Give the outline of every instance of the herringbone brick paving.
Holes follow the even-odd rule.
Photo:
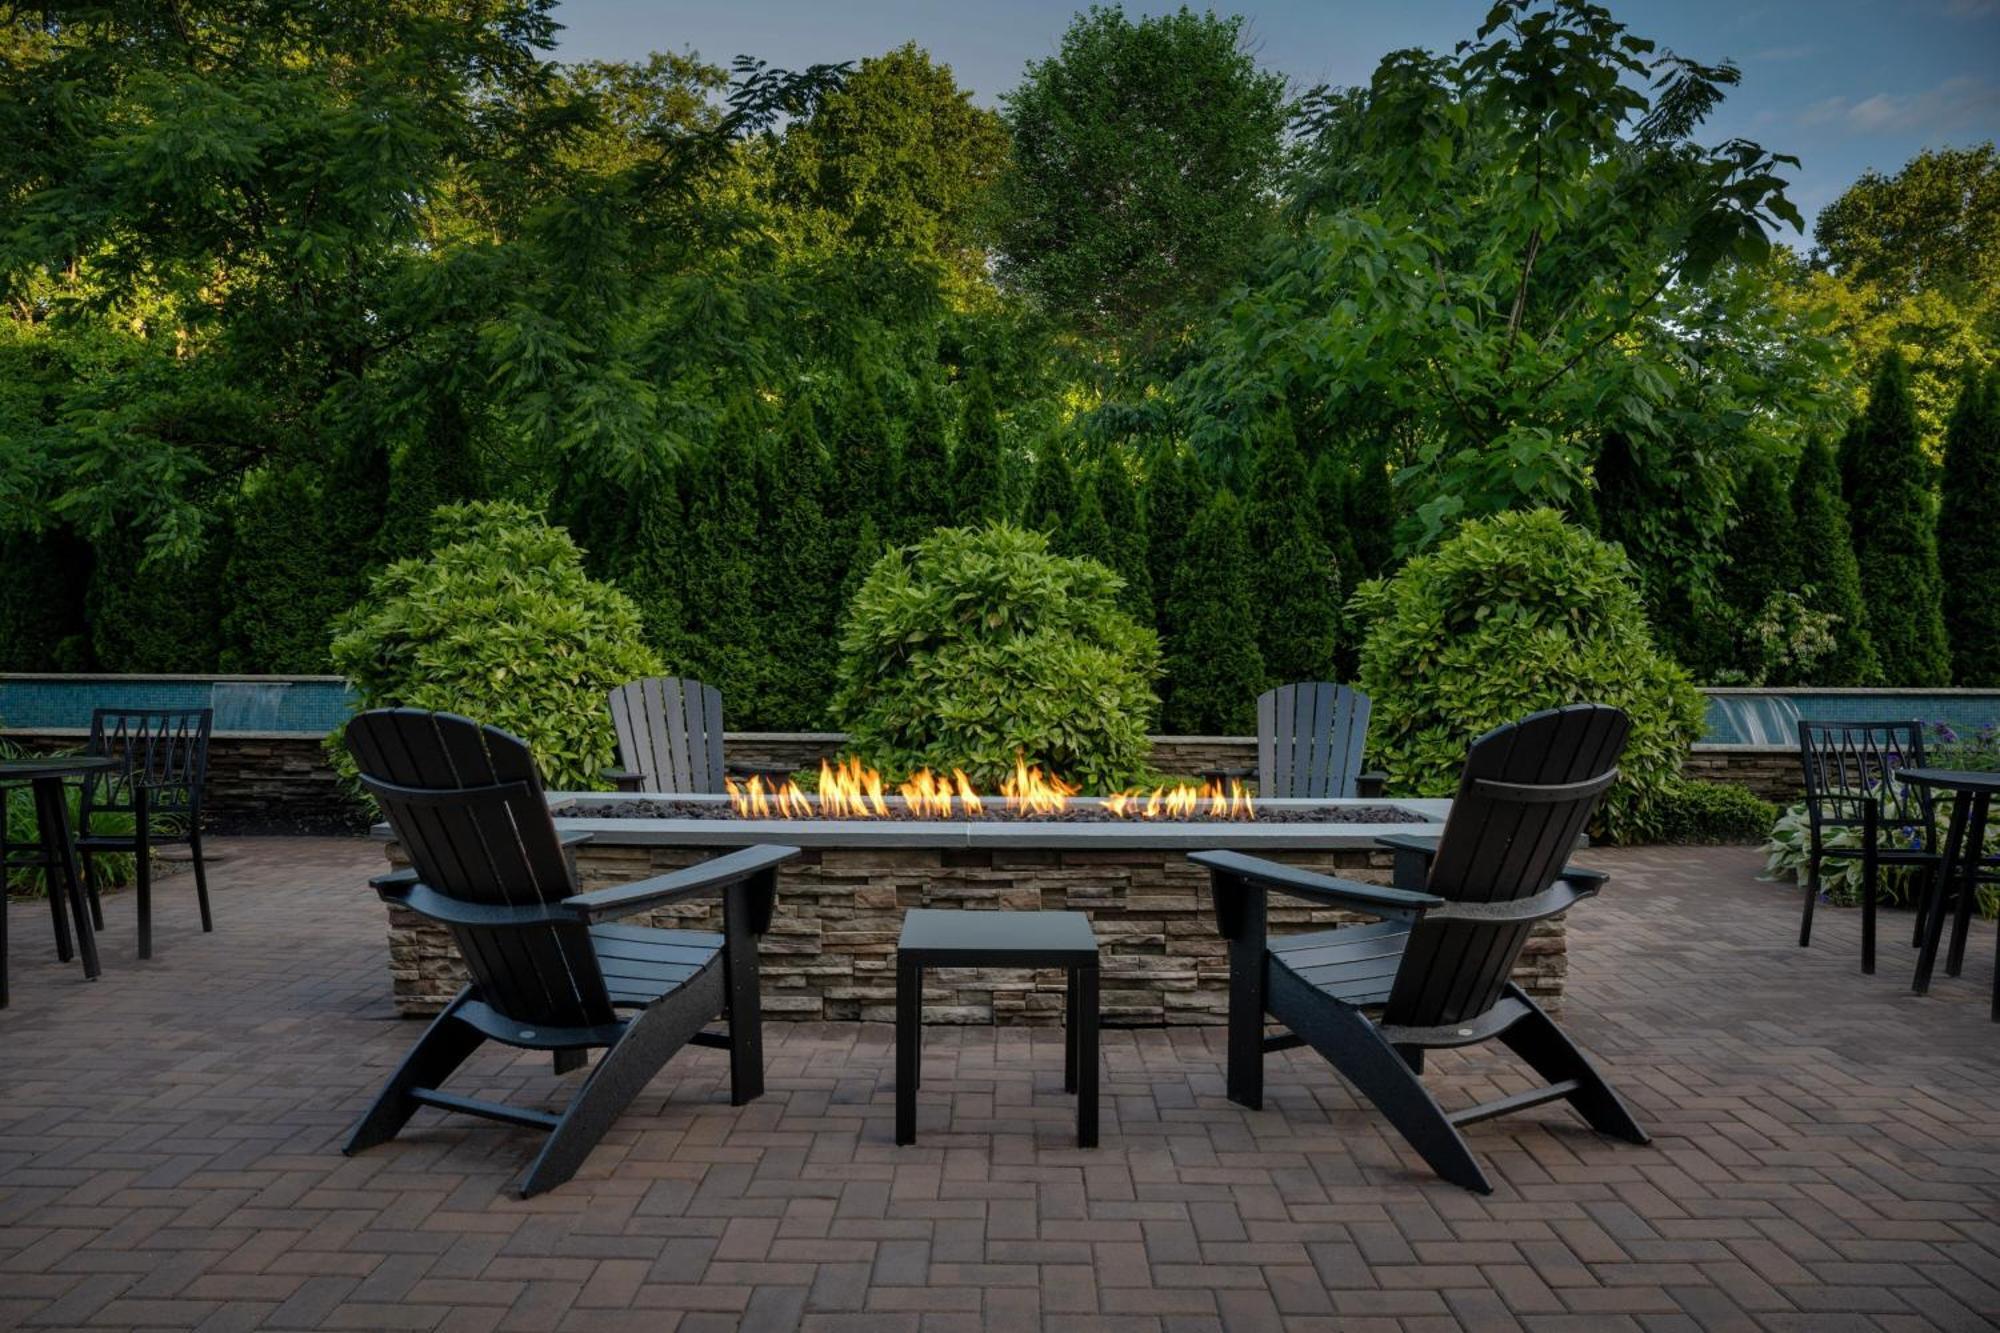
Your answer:
[[[1909,997],[1906,949],[1889,946],[1878,977],[1859,977],[1854,914],[1821,912],[1814,949],[1793,948],[1796,897],[1753,879],[1757,859],[1743,849],[1595,851],[1612,885],[1574,915],[1567,1026],[1604,1063],[1657,1137],[1646,1149],[1599,1140],[1557,1106],[1474,1127],[1470,1138],[1501,1184],[1485,1199],[1438,1183],[1309,1051],[1271,1057],[1269,1109],[1250,1114],[1223,1099],[1220,1031],[1107,1030],[1103,1147],[1075,1150],[1056,1030],[935,1029],[929,1034],[919,1147],[892,1146],[891,1032],[884,1026],[768,1026],[770,1092],[743,1110],[728,1108],[721,1052],[678,1055],[571,1184],[525,1204],[505,1192],[534,1142],[524,1130],[426,1114],[402,1140],[351,1160],[336,1151],[344,1130],[417,1030],[390,1017],[382,912],[361,884],[380,853],[364,840],[231,840],[215,873],[217,934],[200,935],[185,878],[162,884],[157,960],[135,960],[129,896],[112,900],[102,982],[55,964],[41,904],[10,906],[15,1005],[0,1014],[0,1327],[211,1329],[1010,1329],[1890,1329],[1991,1327],[2000,1317],[2000,1032],[1985,1020],[1994,935],[1982,926],[1966,976]],[[1502,1053],[1439,1056],[1432,1078],[1447,1106],[1526,1086]],[[456,1088],[557,1104],[560,1090],[542,1062],[494,1051]]]

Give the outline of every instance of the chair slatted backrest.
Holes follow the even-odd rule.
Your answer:
[[[609,700],[622,768],[644,775],[644,790],[674,793],[722,793],[725,780],[722,696],[717,688],[699,681],[674,677],[648,677],[612,689]]]
[[[1536,896],[1552,887],[1607,788],[1617,777],[1616,765],[1630,730],[1629,718],[1617,708],[1585,704],[1538,713],[1488,732],[1473,743],[1430,872],[1426,890],[1454,904],[1505,904]],[[1425,920],[1414,928],[1383,1016],[1383,1022],[1420,1028],[1465,1022],[1487,1011],[1501,996],[1534,922],[1530,920]]]
[[[539,775],[525,742],[506,732],[454,714],[410,709],[382,709],[359,714],[346,727],[346,744],[423,885],[461,903],[521,907],[555,904],[575,892],[570,866],[548,809]],[[614,1021],[612,1006],[587,929],[583,924],[561,921],[519,925],[448,925],[485,1003],[518,1023],[544,1026],[592,1026]]]
[[[1363,767],[1363,755],[1371,709],[1370,696],[1347,686],[1326,682],[1284,684],[1266,692],[1258,698],[1258,792],[1266,798],[1329,799],[1354,797]]]
[[[88,747],[90,753],[120,759],[121,767],[106,773],[87,775],[81,795],[79,823],[88,830],[92,814],[135,811],[136,786],[145,784],[149,813],[184,817],[191,822],[199,821],[213,717],[212,709],[148,709],[114,707],[93,709]]]
[[[1809,798],[1843,798],[1878,797],[1882,825],[1913,824],[1930,829],[1935,800],[1929,788],[1911,786],[1892,780],[1897,768],[1925,766],[1923,727],[1919,721],[1869,721],[1839,722],[1802,720],[1797,724],[1805,790]],[[1820,811],[1823,823],[1861,823],[1862,813],[1858,799],[1846,807],[1834,802]]]

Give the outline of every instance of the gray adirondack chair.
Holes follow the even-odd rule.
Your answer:
[[[1363,757],[1372,705],[1369,696],[1348,686],[1329,682],[1304,682],[1278,686],[1258,698],[1258,793],[1271,798],[1326,799],[1380,796],[1385,774],[1363,771]]]
[[[757,939],[770,925],[777,867],[799,849],[779,846],[753,847],[634,883],[578,894],[569,842],[559,837],[528,747],[516,736],[453,714],[390,708],[363,713],[347,724],[345,742],[413,868],[372,881],[383,901],[447,926],[473,978],[420,1038],[354,1130],[344,1150],[351,1154],[389,1140],[424,1106],[542,1130],[550,1136],[517,1187],[524,1198],[569,1180],[604,1133],[670,1056],[689,1043],[729,1050],[732,1104],[741,1105],[763,1092]],[[442,1083],[486,1041],[552,1053],[559,1074],[582,1068],[592,1048],[606,1051],[561,1114],[482,1101],[442,1091]],[[725,934],[610,924],[643,911],[716,892],[723,895]],[[717,1016],[727,1016],[726,1034],[703,1030]]]
[[[1382,839],[1396,854],[1396,887],[1382,887],[1320,875],[1233,852],[1197,852],[1190,858],[1210,870],[1218,923],[1231,951],[1227,1095],[1251,1109],[1261,1107],[1263,1055],[1309,1044],[1379,1108],[1441,1177],[1483,1194],[1492,1188],[1458,1127],[1564,1098],[1598,1131],[1640,1144],[1649,1137],[1580,1050],[1509,976],[1533,926],[1596,893],[1605,877],[1565,866],[1565,860],[1611,782],[1630,727],[1624,713],[1606,706],[1580,705],[1536,714],[1483,735],[1472,745],[1444,832],[1436,841],[1409,837]],[[1422,1083],[1423,1051],[1473,1045],[1498,1038],[1548,1082],[1541,1088],[1447,1113]],[[1376,916],[1371,924],[1269,940],[1266,911],[1270,891]],[[1289,1031],[1266,1036],[1267,1013]]]
[[[723,701],[718,688],[696,680],[674,677],[649,677],[623,684],[609,692],[608,701],[617,740],[620,767],[605,774],[621,790],[672,793],[722,793],[725,783]]]

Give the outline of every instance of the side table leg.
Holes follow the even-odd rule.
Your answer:
[[[1946,959],[1947,976],[1957,977],[1962,969],[1971,917],[1977,900],[1978,878],[1983,859],[1986,831],[1991,799],[1989,794],[1982,792],[1970,798],[1972,803],[1962,860],[1962,882],[1959,892],[1952,935]]]
[[[921,1021],[921,966],[903,961],[899,956],[897,967],[896,1014],[896,1070],[895,1103],[896,1121],[895,1142],[899,1145],[913,1144],[916,1139],[916,1095],[920,1065]]]
[[[100,975],[100,964],[89,912],[81,886],[61,778],[37,779],[33,784],[38,804],[38,821],[42,835],[50,896],[64,895],[73,924],[86,978],[94,980]]]
[[[1077,1107],[1078,1144],[1079,1148],[1096,1148],[1099,1136],[1099,967],[1093,964],[1075,970],[1077,1007],[1073,1019],[1077,1035]]]
[[[1927,994],[1941,941],[1954,876],[1963,853],[1969,802],[1963,798],[1954,800],[1942,852],[1933,883],[1925,899],[1922,943],[1912,985],[1913,993]]]
[[[1065,967],[1064,1051],[1064,1091],[1071,1094],[1077,1091],[1078,1060],[1077,1055],[1079,1010],[1078,987],[1078,968]]]

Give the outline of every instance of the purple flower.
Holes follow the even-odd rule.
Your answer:
[[[1960,738],[1953,728],[1947,723],[1939,721],[1936,725],[1937,737],[1946,744],[1956,744]]]

